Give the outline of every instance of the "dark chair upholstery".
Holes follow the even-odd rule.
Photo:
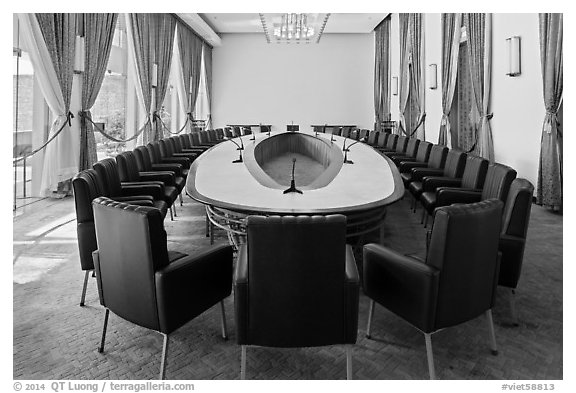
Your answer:
[[[360,129],[358,133],[358,138],[356,139],[360,140],[364,138],[367,140],[370,132],[370,130],[366,129]]]
[[[406,151],[409,138],[405,136],[401,136],[395,135],[396,137],[394,139],[394,135],[390,135],[387,143],[385,148],[380,148],[378,149],[381,153],[386,154],[390,154],[405,153]],[[390,147],[391,144],[395,147]]]
[[[232,138],[234,135],[231,129],[227,127],[224,131],[224,134],[226,138]]]
[[[170,163],[162,164],[153,164],[152,161],[149,150],[144,146],[139,146],[134,149],[137,164],[139,172],[161,172],[159,173],[170,172],[174,174],[174,183],[180,192],[182,191],[185,185],[186,179],[182,172],[182,166],[179,164],[168,164]]]
[[[183,172],[187,177],[188,170],[191,164],[190,158],[182,157],[168,156],[166,150],[161,149],[159,142],[151,142],[146,145],[150,153],[150,157],[153,159],[153,163],[162,163],[179,164],[183,167]]]
[[[224,130],[222,128],[218,128],[214,131],[216,131],[216,135],[217,139],[221,141],[222,140],[224,139]]]
[[[449,150],[446,156],[445,164],[443,168],[441,167],[416,168],[412,170],[412,180],[409,185],[408,188],[414,198],[415,203],[419,198],[423,191],[423,180],[428,176],[445,177],[450,179],[461,178],[466,161],[466,154],[460,151],[454,150]],[[416,207],[416,202],[413,206]]]
[[[81,268],[85,273],[84,281],[80,303],[80,306],[84,306],[85,296],[89,274],[94,268],[92,256],[92,252],[97,249],[96,236],[94,226],[94,215],[92,205],[92,201],[96,198],[106,195],[104,186],[97,172],[93,169],[87,169],[77,174],[72,180],[75,204],[77,227],[77,236]],[[149,196],[137,196],[133,197],[121,197],[116,199],[127,201],[128,199],[132,203],[147,206],[153,206],[153,198]]]
[[[373,146],[377,146],[380,134],[378,131],[374,130],[369,132],[367,142],[365,142],[369,145]]]
[[[202,148],[206,150],[207,149],[211,148],[213,146],[210,144],[203,144],[201,141],[199,132],[194,132],[190,134],[193,149],[194,148]]]
[[[172,141],[175,152],[180,153],[195,153],[196,157],[203,153],[207,149],[201,148],[196,148],[192,146],[189,134],[180,134],[182,135],[175,136],[167,139]]]
[[[401,177],[406,187],[413,181],[413,173],[418,169],[428,169],[443,170],[446,160],[448,149],[446,146],[437,145],[433,145],[427,142],[422,142],[419,147],[416,161],[401,161],[398,167],[401,173]]]
[[[196,158],[197,154],[193,152],[177,152],[175,146],[175,141],[169,138],[165,138],[167,139],[162,139],[157,142],[152,143],[158,143],[162,157],[170,157],[170,158],[174,157],[178,158],[179,157],[187,158],[191,164]]]
[[[247,217],[247,244],[240,247],[236,268],[234,285],[237,339],[242,348],[242,378],[245,377],[246,345],[277,347],[307,347],[337,344],[352,344],[356,342],[357,331],[359,279],[352,249],[346,245],[346,218],[342,215],[328,216],[269,217],[251,216]],[[347,346],[348,377],[351,377],[350,351]]]
[[[500,237],[499,250],[501,253],[501,258],[499,280],[498,284],[505,287],[510,288],[511,292],[510,296],[512,316],[516,326],[518,323],[515,304],[515,293],[521,273],[525,246],[530,217],[534,187],[527,179],[517,178],[512,183],[507,197],[504,210],[502,232]]]
[[[104,195],[109,198],[120,201],[122,197],[129,197],[129,199],[143,199],[139,196],[148,196],[153,198],[153,205],[161,211],[164,217],[168,211],[168,205],[164,200],[164,195],[163,186],[159,184],[125,183],[121,183],[117,164],[115,160],[111,158],[106,158],[94,164],[93,168],[95,169],[103,185]]]
[[[165,232],[161,215],[157,209],[115,202],[107,198],[98,198],[93,202],[98,250],[93,254],[101,304],[106,308],[102,338],[98,352],[103,352],[109,312],[137,325],[162,333],[164,341],[160,375],[160,379],[164,378],[167,351],[169,336],[174,331],[219,302],[224,313],[223,299],[230,295],[232,279],[232,249],[229,245],[215,246],[191,255],[168,252]],[[226,338],[225,324],[222,335]]]
[[[420,197],[423,208],[423,218],[428,218],[427,214],[431,215],[436,207],[441,205],[437,205],[437,190],[442,187],[459,187],[474,190],[481,190],[484,184],[485,179],[489,163],[488,161],[480,157],[468,154],[466,158],[466,162],[462,178],[437,177],[433,176],[427,177],[423,181],[423,192]]]
[[[163,194],[162,198],[167,204],[170,210],[172,220],[172,207],[175,213],[174,201],[177,199],[180,192],[176,186],[174,172],[140,172],[139,170],[135,153],[131,151],[127,151],[117,155],[116,160],[121,184],[131,184],[135,183],[152,184],[157,184],[161,186]]]
[[[409,172],[413,165],[427,165],[431,150],[432,146],[433,146],[431,142],[422,141],[418,143],[418,147],[416,153],[414,157],[394,157],[393,160],[401,172]]]
[[[431,342],[431,334],[441,329],[457,325],[475,318],[484,313],[488,318],[492,351],[497,354],[491,311],[494,305],[498,274],[498,245],[501,226],[503,204],[500,200],[492,199],[469,205],[456,205],[437,209],[425,260],[401,254],[391,249],[375,244],[364,245],[363,272],[363,290],[371,300],[367,331],[369,337],[375,301],[424,333],[427,351],[430,378],[435,380],[435,374]]]
[[[345,137],[350,138],[351,136],[352,128],[350,127],[341,127],[341,136],[347,138]]]
[[[374,147],[379,150],[384,149],[386,149],[389,144],[390,144],[392,150],[393,148],[394,150],[398,135],[394,134],[390,134],[382,132],[380,132],[378,138],[377,145]]]
[[[397,151],[392,153],[384,152],[385,156],[386,155],[395,162],[404,161],[409,161],[413,160],[416,156],[420,142],[422,142],[416,138],[408,138],[406,148],[404,152],[399,152]]]

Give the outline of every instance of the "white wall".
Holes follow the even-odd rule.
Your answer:
[[[518,172],[518,176],[529,180],[536,186],[537,179],[542,122],[545,114],[542,92],[542,84],[539,53],[538,14],[493,14],[493,56],[491,98],[491,110],[494,115],[491,124],[494,142],[496,161],[513,167]],[[440,14],[424,14],[426,69],[430,63],[438,63],[438,89],[432,90],[426,87],[426,140],[437,143],[441,114],[441,27]],[[508,64],[505,39],[516,34],[521,37],[521,76],[511,77],[506,75]],[[397,76],[399,71],[399,48],[398,15],[393,13],[391,38],[392,76]],[[392,96],[392,120],[398,120],[398,96]]]
[[[263,34],[221,34],[222,46],[213,48],[213,96],[212,111],[215,127],[221,127],[227,124],[273,124],[273,130],[283,129],[292,121],[303,130],[309,129],[309,124],[354,124],[363,128],[373,128],[374,120],[373,88],[374,34],[324,34],[319,44],[267,44]]]

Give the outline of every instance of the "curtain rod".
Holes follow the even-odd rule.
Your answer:
[[[183,25],[189,30],[199,39],[205,44],[213,50],[213,46],[208,42],[193,29],[180,17],[176,14],[173,13],[169,15],[171,15],[179,22]]]

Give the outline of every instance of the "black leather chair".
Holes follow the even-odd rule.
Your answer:
[[[146,145],[151,157],[153,164],[161,163],[176,164],[180,164],[182,167],[182,171],[183,175],[187,177],[188,171],[192,162],[186,157],[167,156],[165,149],[164,151],[160,148],[160,144],[157,142],[151,142]]]
[[[197,154],[193,152],[176,152],[174,141],[168,138],[162,139],[157,142],[152,143],[158,143],[162,157],[177,157],[187,158],[191,164],[196,158]]]
[[[186,180],[186,175],[184,177],[182,165],[178,164],[164,163],[159,163],[153,164],[152,158],[148,149],[144,146],[139,146],[134,149],[137,164],[139,172],[172,172],[174,175],[174,182],[180,193],[184,188]],[[182,205],[182,198],[181,203]]]
[[[390,134],[384,133],[384,139],[380,136],[378,145],[377,149],[382,153],[387,151],[392,152],[396,151],[396,149],[400,137],[396,134]],[[405,146],[407,141],[405,137],[399,142],[403,146],[401,150],[405,149]]]
[[[192,142],[192,134],[183,134],[179,136],[181,147],[182,145],[182,151],[196,153],[197,156],[201,155],[201,154],[207,150],[208,150],[208,147],[206,147],[194,146]]]
[[[417,166],[421,164],[423,165],[427,165],[432,147],[432,143],[424,141],[418,142],[418,147],[414,156],[415,157],[394,157],[393,160],[401,172],[409,171],[413,164]]]
[[[466,158],[466,161],[462,178],[439,177],[431,176],[423,179],[423,192],[420,197],[423,208],[422,221],[426,220],[425,226],[427,224],[428,216],[433,214],[434,210],[437,206],[443,206],[438,204],[438,198],[437,189],[444,187],[458,187],[468,189],[481,191],[484,184],[485,179],[489,163],[488,161],[480,157],[468,154]]]
[[[234,135],[231,128],[230,127],[226,127],[224,131],[224,132],[226,138],[230,138],[234,137]]]
[[[416,169],[437,169],[442,170],[444,167],[448,150],[447,146],[433,145],[427,142],[422,142],[419,147],[416,161],[401,161],[398,167],[401,174],[401,177],[406,188],[413,181],[413,174]]]
[[[172,143],[174,151],[178,153],[193,153],[196,155],[195,159],[206,150],[205,149],[193,148],[189,138],[189,134],[183,134],[176,136],[165,139]]]
[[[398,136],[395,147],[391,150],[387,147],[384,149],[379,149],[380,152],[386,155],[391,155],[406,154],[407,146],[408,148],[408,143],[411,138],[404,136]]]
[[[420,142],[422,142],[416,138],[407,138],[407,143],[404,152],[398,152],[398,151],[390,153],[388,151],[383,153],[395,162],[402,161],[412,161],[416,156]]]
[[[530,216],[534,187],[531,182],[525,179],[517,178],[512,182],[507,198],[504,210],[502,232],[500,236],[499,250],[501,253],[501,258],[499,280],[498,284],[511,289],[510,298],[510,304],[514,323],[517,327],[518,323],[515,302],[515,296],[516,290],[521,273],[528,226],[529,226]]]
[[[190,134],[191,142],[193,148],[202,148],[206,150],[212,147],[212,144],[203,144],[201,141],[199,132],[194,132]]]
[[[84,281],[81,295],[80,306],[84,306],[88,280],[90,272],[94,270],[94,266],[92,256],[92,252],[97,249],[96,237],[94,225],[94,217],[92,203],[94,199],[105,195],[105,190],[101,180],[97,172],[93,169],[87,169],[77,174],[72,180],[75,204],[77,227],[77,236],[81,268],[85,273]],[[153,198],[149,196],[139,196],[125,197],[117,196],[115,200],[125,201],[129,201],[133,204],[148,206],[153,206]]]
[[[246,346],[253,345],[272,347],[308,347],[338,344],[355,344],[357,335],[359,279],[352,249],[346,245],[346,218],[342,215],[327,216],[269,217],[251,216],[247,217],[247,243],[239,248],[234,283],[237,341],[242,347],[241,378],[245,380],[246,362]],[[352,378],[351,345],[346,346],[347,359],[347,378]]]
[[[368,135],[369,137],[370,130],[366,129],[360,129],[358,133],[358,135],[357,140],[361,140],[363,139],[368,140]]]
[[[224,130],[222,128],[218,128],[215,130],[217,139],[220,141],[224,140]]]
[[[498,276],[498,245],[501,226],[503,204],[500,200],[492,199],[469,205],[455,205],[437,209],[425,260],[403,255],[391,249],[375,244],[364,245],[363,272],[363,289],[371,300],[366,336],[370,338],[371,325],[375,302],[383,306],[424,333],[426,346],[430,379],[436,379],[431,340],[431,335],[439,330],[460,324],[485,314],[488,320],[492,353],[497,354],[496,344],[491,311],[494,305]]]
[[[170,210],[171,220],[176,214],[176,210],[174,204],[180,192],[176,186],[174,172],[140,172],[139,170],[135,153],[131,151],[119,153],[116,157],[118,172],[121,184],[156,184],[160,185],[163,193],[162,198],[167,204]]]
[[[455,178],[461,178],[466,161],[466,154],[460,151],[454,150],[449,150],[446,156],[446,159],[444,167],[435,168],[431,167],[425,168],[415,168],[411,170],[412,178],[408,188],[413,197],[413,208],[416,209],[417,203],[416,204],[424,190],[423,187],[423,180],[430,176],[445,177],[450,179]]]
[[[378,146],[378,142],[379,140],[380,134],[378,131],[374,130],[369,132],[367,142],[365,142],[369,145],[374,147]]]
[[[341,132],[340,136],[344,137],[345,138],[351,138],[352,128],[350,127],[341,127]]]
[[[119,201],[123,197],[132,197],[128,199],[142,199],[139,196],[148,196],[153,198],[153,206],[159,209],[165,218],[169,208],[168,204],[164,200],[164,195],[163,186],[159,184],[127,183],[121,183],[117,163],[113,158],[106,158],[92,165],[102,182],[104,191],[104,196]],[[138,195],[138,198],[133,197]]]
[[[160,375],[160,379],[164,379],[167,353],[170,334],[217,303],[221,303],[222,321],[222,335],[226,339],[226,332],[223,299],[229,296],[231,292],[233,255],[231,246],[215,246],[192,255],[168,252],[165,232],[161,215],[157,209],[115,202],[107,198],[98,198],[93,202],[98,249],[93,255],[101,303],[105,308],[104,324],[101,341],[98,351],[103,353],[109,314],[110,311],[122,318],[137,325],[160,332],[164,338]]]

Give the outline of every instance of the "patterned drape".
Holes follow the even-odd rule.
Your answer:
[[[60,183],[68,181],[78,171],[78,145],[70,130],[70,118],[74,116],[69,112],[73,79],[73,71],[78,14],[66,13],[43,13],[35,15],[37,26],[41,33],[44,43],[35,42],[34,49],[41,52],[30,56],[35,58],[35,68],[44,68],[42,75],[38,75],[37,78],[47,80],[42,83],[44,95],[52,112],[56,118],[50,129],[49,138],[53,136],[58,130],[63,129],[52,143],[48,144],[45,152],[40,192],[44,196],[50,196],[54,192],[59,190]],[[50,59],[51,66],[39,63],[47,60],[45,57],[46,51]],[[51,81],[53,74],[56,78],[57,85]],[[30,29],[33,30],[32,21],[28,20]],[[39,38],[32,33],[35,40]]]
[[[203,44],[201,39],[196,36],[188,27],[181,23],[178,23],[178,45],[180,56],[184,84],[188,99],[187,111],[190,115],[193,112],[198,94],[201,70],[202,62],[202,48]]]
[[[154,32],[156,25],[154,22],[154,14],[136,13],[127,14],[127,21],[128,39],[131,40],[133,52],[131,55],[135,62],[137,78],[138,83],[136,87],[139,100],[144,109],[147,114],[147,120],[143,127],[142,133],[138,140],[140,144],[146,144],[151,141],[151,134],[152,130],[151,123],[152,89],[152,77],[154,57],[154,44],[152,40],[155,35]]]
[[[401,134],[402,132],[406,133],[406,121],[405,116],[406,106],[408,101],[410,77],[409,67],[410,57],[409,23],[409,14],[405,13],[399,13],[399,31],[400,47],[399,90],[399,122],[398,133]]]
[[[170,70],[174,45],[174,39],[176,27],[176,20],[171,14],[153,14],[156,27],[154,30],[154,63],[157,64],[157,85],[154,90],[155,94],[154,106],[153,110],[155,114],[159,115],[162,108],[169,82]],[[153,138],[156,141],[164,138],[164,127],[161,122],[158,115],[154,122],[155,126],[155,132]]]
[[[389,120],[390,112],[390,58],[389,54],[390,40],[390,16],[383,20],[375,30],[375,59],[374,82],[374,100],[376,127],[375,128],[376,131],[381,131],[381,122],[385,120]]]
[[[537,198],[537,203],[554,208],[560,208],[563,203],[563,192],[562,135],[558,122],[557,115],[563,96],[563,14],[543,13],[539,15],[540,47],[544,103],[546,111],[542,132],[540,159],[538,175]]]
[[[439,134],[438,144],[443,145],[448,145],[448,136],[450,133],[451,126],[449,117],[452,105],[458,72],[458,60],[462,19],[461,14],[457,13],[447,13],[441,15],[442,33],[442,78],[441,82],[442,86],[442,109],[443,111]]]
[[[203,48],[203,54],[205,74],[205,82],[207,98],[208,106],[208,117],[206,125],[206,129],[212,129],[212,117],[211,113],[212,105],[212,47],[204,43]]]
[[[417,115],[416,129],[407,130],[411,136],[415,136],[421,140],[425,140],[425,96],[424,73],[425,69],[424,62],[423,37],[422,20],[422,14],[418,13],[411,13],[409,16],[409,29],[411,61],[411,79],[413,83],[416,94],[414,98],[415,107]]]
[[[81,114],[80,157],[79,170],[89,169],[97,160],[96,142],[95,142],[93,126],[90,120],[92,119],[90,109],[94,105],[102,84],[106,71],[112,45],[118,14],[108,13],[85,13],[83,17],[85,40],[84,72],[82,76],[82,97],[81,102],[82,110]]]
[[[494,160],[494,151],[492,134],[489,121],[493,115],[489,111],[489,104],[491,80],[492,54],[492,14],[470,13],[466,13],[462,15],[468,36],[468,50],[473,90],[477,108],[480,115],[480,123],[478,129],[474,151],[477,155],[489,159],[492,163]]]

